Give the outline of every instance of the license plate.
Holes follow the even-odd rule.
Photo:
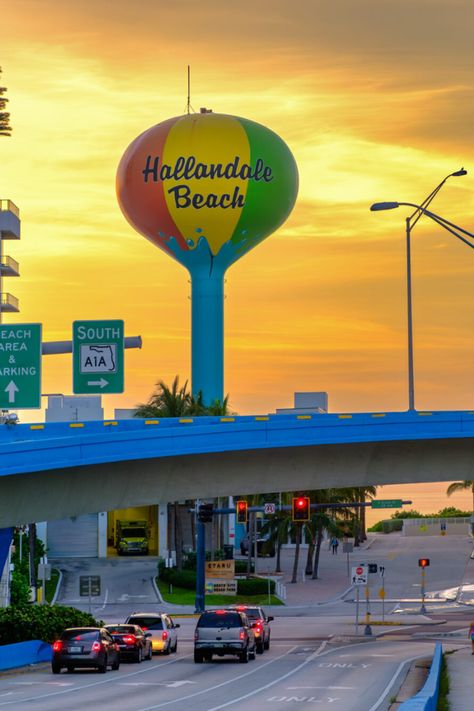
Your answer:
[[[82,647],[80,646],[70,646],[72,647],[68,647],[68,653],[74,654],[75,653],[81,653],[82,651]]]

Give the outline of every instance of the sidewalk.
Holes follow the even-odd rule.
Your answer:
[[[339,552],[334,556],[328,548],[328,542],[324,543],[321,549],[318,571],[318,578],[314,580],[304,575],[306,565],[307,547],[301,549],[298,568],[297,583],[291,583],[294,555],[294,549],[283,549],[281,563],[283,572],[280,581],[286,586],[286,607],[311,607],[341,599],[350,588],[350,568],[356,564],[358,552],[362,552],[370,548],[375,539],[369,536],[368,540],[355,549],[349,557],[349,567],[346,554]],[[275,558],[269,563],[259,558],[258,571],[262,575],[274,570]]]
[[[448,699],[450,706],[450,711],[472,711],[474,700],[474,657],[471,652],[471,645],[469,644],[465,647],[445,656],[449,672],[450,688]],[[466,631],[466,642],[467,640],[467,629]]]

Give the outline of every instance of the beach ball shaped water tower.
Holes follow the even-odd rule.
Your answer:
[[[201,114],[187,114],[169,119],[150,128],[137,137],[126,150],[119,164],[116,183],[119,205],[126,218],[135,229],[187,269],[191,278],[192,328],[192,391],[195,396],[201,391],[205,405],[223,399],[223,323],[224,275],[228,267],[247,253],[277,229],[286,219],[294,206],[298,189],[298,172],[294,158],[285,142],[271,130],[256,122],[239,117],[201,110]]]

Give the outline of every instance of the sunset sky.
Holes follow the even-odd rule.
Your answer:
[[[117,164],[129,143],[146,128],[185,111],[188,63],[192,71],[191,106],[243,116],[268,126],[282,137],[295,155],[300,174],[300,191],[294,211],[284,226],[227,271],[225,312],[225,391],[238,414],[265,413],[292,405],[294,391],[326,390],[331,412],[404,410],[407,406],[406,326],[404,226],[405,208],[383,213],[369,213],[371,203],[383,200],[421,202],[446,175],[464,166],[469,175],[450,179],[432,205],[434,211],[469,230],[474,230],[474,108],[472,35],[474,6],[469,0],[241,0],[240,4],[216,0],[142,0],[138,4],[122,0],[17,0],[2,7],[0,58],[13,128],[12,138],[0,138],[0,198],[12,199],[21,210],[22,240],[5,244],[5,252],[20,261],[21,279],[6,279],[4,289],[20,298],[21,313],[5,316],[5,323],[43,322],[43,340],[69,340],[74,319],[124,318],[127,335],[142,335],[143,350],[126,351],[126,392],[105,398],[106,415],[147,400],[157,379],[190,378],[190,287],[186,271],[132,229],[120,213],[114,190]],[[474,408],[474,252],[426,218],[413,233],[413,289],[416,404],[418,409],[465,409]],[[71,393],[71,357],[66,355],[43,358],[43,392]],[[42,414],[31,410],[22,420],[42,419]]]

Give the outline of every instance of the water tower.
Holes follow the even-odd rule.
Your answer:
[[[223,398],[223,294],[224,275],[228,267],[266,238],[284,222],[293,208],[298,191],[298,175],[296,163],[287,145],[272,131],[260,124],[240,117],[214,113],[203,110],[198,114],[187,114],[169,119],[152,127],[137,137],[126,150],[119,164],[117,175],[117,193],[120,206],[126,218],[136,230],[185,267],[190,272],[192,288],[192,391],[195,396],[201,391],[205,405]]]

